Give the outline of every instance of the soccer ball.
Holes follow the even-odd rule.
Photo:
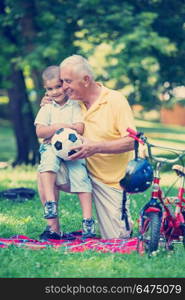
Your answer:
[[[71,155],[77,152],[75,150],[71,150],[72,147],[81,145],[82,143],[81,138],[80,140],[79,136],[75,130],[68,128],[60,128],[60,129],[56,131],[51,140],[51,142],[52,148],[56,155],[64,160],[69,160],[70,155]]]

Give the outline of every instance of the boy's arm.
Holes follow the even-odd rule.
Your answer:
[[[72,129],[76,130],[78,134],[83,135],[84,131],[84,126],[85,126],[83,122],[75,122],[77,123],[73,123],[70,127]]]
[[[36,133],[39,139],[40,138],[49,138],[53,136],[58,129],[63,128],[70,128],[76,130],[78,134],[82,135],[84,131],[84,123],[80,122],[79,123],[75,123],[71,125],[70,125],[63,123],[58,123],[50,125],[46,125],[38,124],[36,126]]]
[[[71,126],[64,123],[54,123],[56,124],[48,125],[36,124],[36,133],[39,139],[40,138],[49,138],[53,136],[58,129],[63,128],[71,128]]]

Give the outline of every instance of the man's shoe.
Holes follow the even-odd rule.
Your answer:
[[[56,202],[52,201],[48,201],[45,203],[44,210],[44,218],[46,219],[50,219],[57,218],[57,206]]]
[[[82,224],[82,238],[91,238],[95,237],[96,233],[95,235],[95,223],[93,219],[91,218],[89,219],[83,219]]]

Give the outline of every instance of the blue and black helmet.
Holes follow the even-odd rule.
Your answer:
[[[151,165],[148,161],[147,159],[141,158],[136,158],[138,159],[131,160],[128,164],[125,175],[120,181],[121,186],[126,192],[131,193],[137,193],[142,192],[149,188],[151,186],[153,179],[153,169]]]

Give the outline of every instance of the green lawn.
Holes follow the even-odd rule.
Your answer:
[[[41,278],[86,278],[90,277],[97,278],[124,278],[133,277],[158,278],[185,277],[185,251],[182,245],[175,245],[175,251],[171,252],[162,251],[156,256],[149,259],[147,255],[141,256],[134,252],[130,254],[103,253],[92,251],[88,251],[81,253],[70,253],[63,249],[54,249],[32,250],[20,248],[13,246],[6,249],[0,249],[0,278],[33,278],[37,277]],[[37,239],[39,235],[43,230],[45,226],[45,222],[43,218],[43,211],[39,200],[38,193],[33,199],[22,203],[16,203],[12,201],[0,198],[0,237],[9,237],[16,234],[22,234]],[[0,190],[22,186],[37,189],[36,180],[36,167],[21,166],[21,167],[2,169],[0,171]],[[61,192],[61,198],[59,206],[60,215],[64,231],[68,232],[81,229],[81,212],[79,202],[76,196],[72,196]],[[156,132],[160,133],[160,139],[154,141],[157,143],[162,139],[168,139],[168,143],[182,147],[182,135],[185,135],[185,129],[179,127],[167,128],[159,124],[146,122],[138,120],[138,126],[150,136]],[[15,155],[15,142],[11,130],[7,124],[2,124],[0,138],[0,161],[12,161]],[[137,222],[139,211],[143,204],[148,200],[150,190],[145,193],[131,196],[131,211],[134,222],[134,235],[137,235]],[[167,189],[167,184],[172,183],[176,177],[173,173],[169,172],[162,180],[165,189]],[[177,190],[174,186],[173,193]],[[154,130],[155,125],[156,131]]]
[[[0,135],[0,161],[4,161],[13,162],[13,161],[15,158],[16,152],[15,154],[16,148],[16,143],[15,138],[13,134],[13,130],[10,126],[10,124],[8,121],[2,120],[0,118],[0,126],[1,130]]]

